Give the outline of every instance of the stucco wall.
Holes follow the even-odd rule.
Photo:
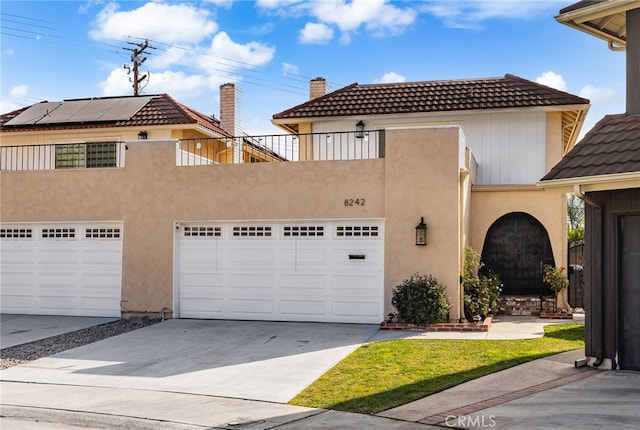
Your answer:
[[[164,308],[171,309],[173,285],[174,221],[363,218],[385,218],[386,245],[385,260],[385,314],[391,311],[390,300],[392,288],[415,272],[434,275],[449,287],[453,304],[457,303],[459,264],[458,178],[459,128],[388,131],[387,158],[374,160],[285,163],[263,163],[243,165],[176,167],[174,142],[164,141],[128,142],[125,168],[10,172],[0,172],[1,209],[0,220],[5,222],[80,221],[124,221],[122,311],[127,312],[158,312]],[[429,246],[420,248],[415,245],[415,226],[422,215],[429,226]],[[366,206],[344,206],[345,198],[365,198]],[[452,310],[452,318],[458,318],[457,307]]]
[[[488,229],[500,217],[511,212],[525,212],[536,218],[545,227],[548,232],[556,264],[558,266],[567,264],[567,236],[566,225],[563,221],[566,216],[566,200],[563,194],[545,191],[533,188],[507,191],[472,191],[471,205],[472,219],[471,245],[477,252],[481,252]]]
[[[416,272],[425,275],[431,274],[446,286],[453,307],[450,312],[451,319],[460,318],[458,301],[460,266],[459,262],[460,238],[459,205],[460,201],[459,170],[459,127],[437,128],[394,130],[387,130],[387,151],[385,161],[385,209],[386,227],[385,266],[386,304],[390,301],[392,288],[396,286]],[[423,216],[428,228],[428,245],[424,246],[415,246],[415,227]]]

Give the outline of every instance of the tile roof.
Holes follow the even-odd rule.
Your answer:
[[[607,0],[581,0],[568,6],[560,10],[559,13],[562,14],[570,12],[594,5],[595,4],[602,3]]]
[[[0,132],[50,130],[113,127],[136,127],[162,125],[172,125],[195,124],[224,136],[230,136],[220,126],[220,122],[216,118],[202,114],[178,102],[166,93],[161,95],[145,96],[151,99],[130,118],[125,120],[102,121],[98,120],[79,123],[68,122],[53,124],[32,124],[6,125],[6,123],[26,110],[31,106],[0,115]]]
[[[479,79],[413,82],[360,85],[355,83],[346,87],[273,115],[273,120],[303,118],[341,116],[441,112],[470,110],[577,105],[589,105],[589,100],[530,81],[507,73],[504,77]]]
[[[540,180],[544,181],[624,173],[640,172],[640,115],[633,115],[620,114],[616,115],[608,115],[599,121],[572,150]]]

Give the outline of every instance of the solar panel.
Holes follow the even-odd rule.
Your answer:
[[[138,97],[72,100],[60,102],[44,102],[32,106],[9,121],[4,125],[32,125],[95,122],[104,122],[124,120],[128,120],[153,98],[153,96]]]
[[[35,124],[37,121],[48,113],[53,111],[63,103],[61,102],[44,102],[33,105],[18,115],[5,123],[5,125],[18,125]]]

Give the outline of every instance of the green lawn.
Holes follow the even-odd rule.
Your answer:
[[[311,407],[363,413],[375,413],[404,404],[485,375],[539,358],[570,350],[584,347],[584,326],[579,324],[546,325],[544,338],[523,340],[395,340],[372,343],[358,349],[291,400],[290,404]]]

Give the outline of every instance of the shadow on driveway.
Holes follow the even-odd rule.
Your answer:
[[[378,325],[204,320],[170,320],[161,323],[48,357],[3,371],[1,380],[169,391],[279,402],[286,402],[378,332]]]

